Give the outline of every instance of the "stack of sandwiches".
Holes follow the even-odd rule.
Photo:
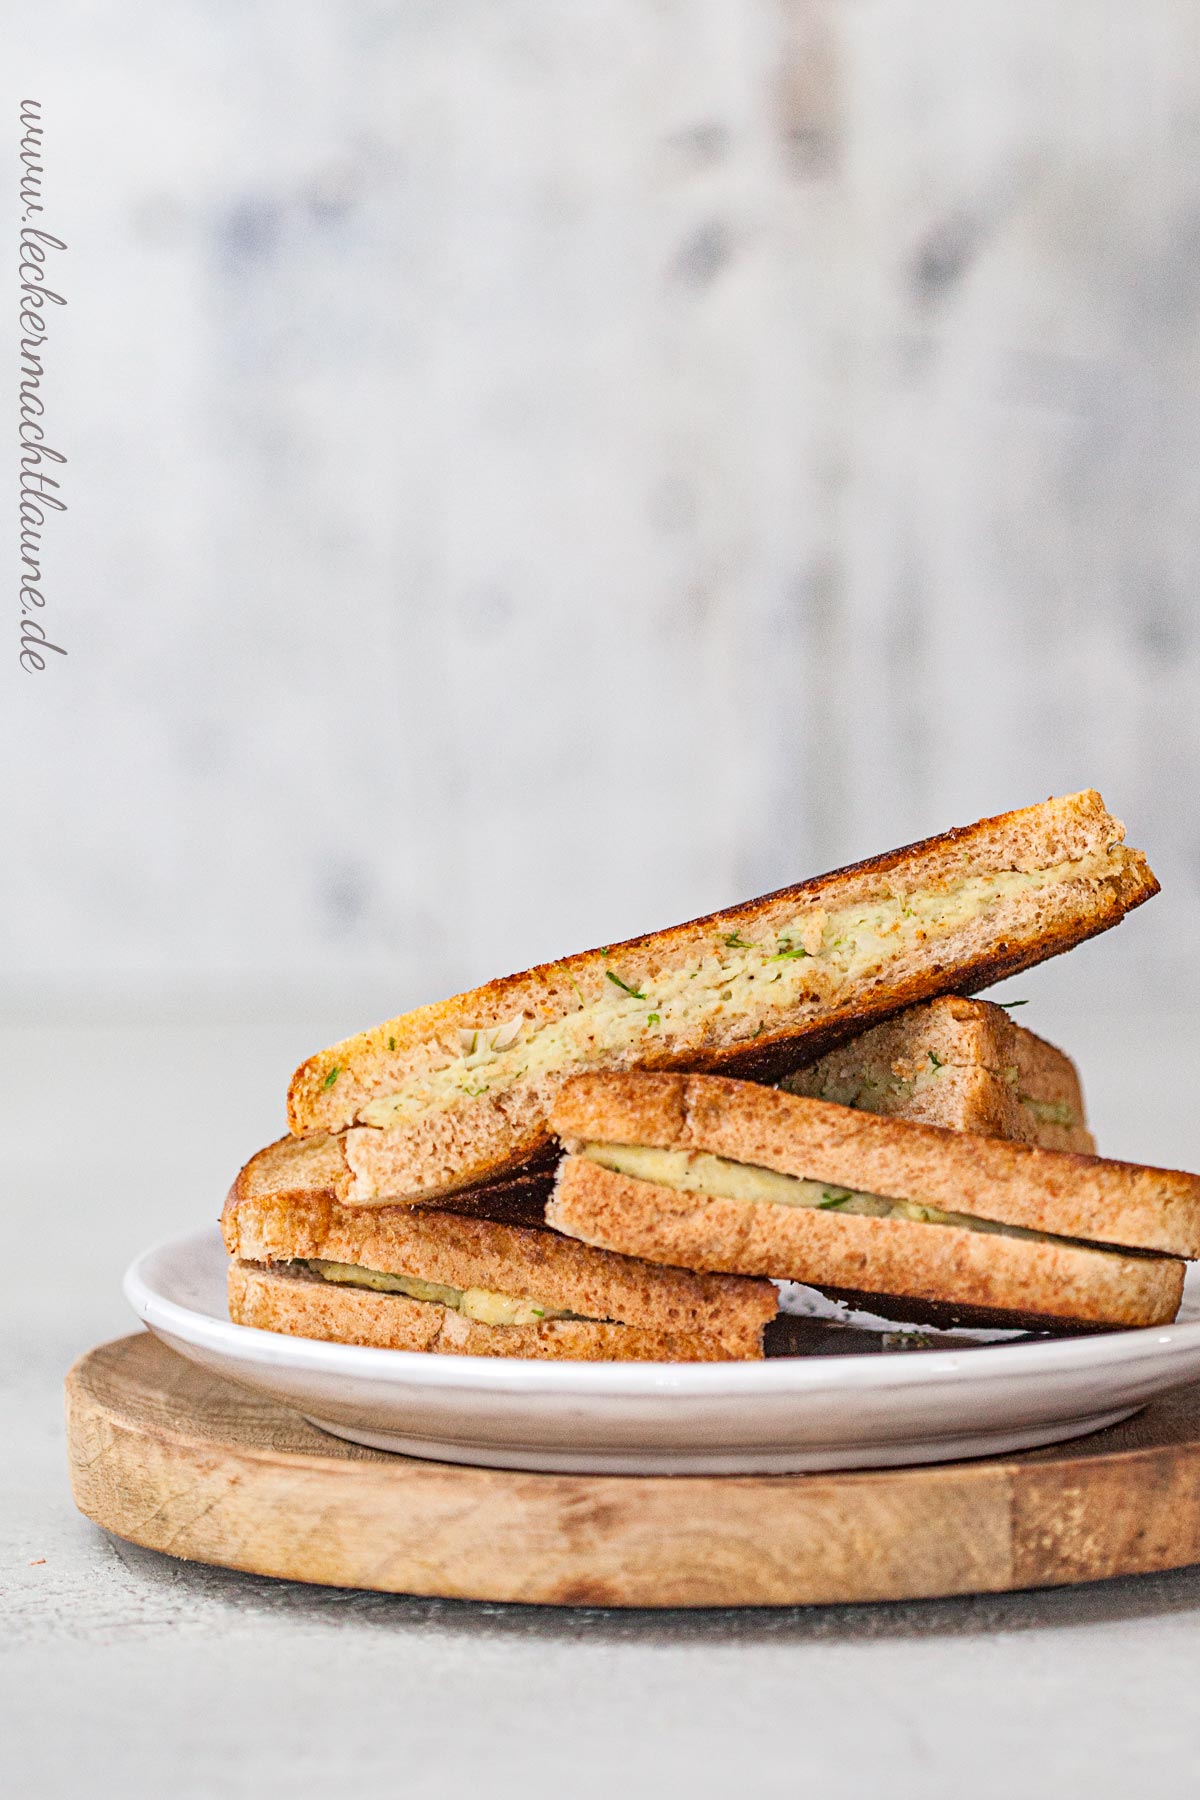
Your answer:
[[[1086,792],[983,821],[675,928],[559,960],[393,1019],[308,1059],[291,1080],[287,1137],[253,1157],[236,1180],[223,1213],[232,1319],[260,1328],[379,1347],[464,1354],[597,1360],[699,1361],[761,1357],[782,1281],[796,1281],[895,1319],[1064,1331],[1159,1324],[1176,1316],[1186,1258],[1200,1256],[1200,1178],[1097,1158],[1074,1065],[994,1005],[964,997],[1103,931],[1158,891],[1154,875],[1095,792]]]

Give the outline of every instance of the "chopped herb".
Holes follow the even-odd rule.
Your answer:
[[[487,1083],[477,1087],[468,1085],[464,1085],[463,1091],[470,1097],[478,1097],[490,1090]]]
[[[741,938],[738,931],[736,930],[724,938],[724,944],[728,947],[750,949],[754,947],[752,943],[746,941]]]
[[[339,1065],[334,1065],[327,1074],[322,1084],[322,1090],[326,1091],[335,1083],[341,1071]]]
[[[770,961],[803,958],[809,954],[803,946],[792,946],[791,941],[787,939],[780,939],[781,948],[777,953],[766,960]]]
[[[598,953],[603,957],[607,958],[610,954],[610,947],[606,946],[600,947],[600,948]]]
[[[1007,1009],[1025,1005],[1029,1003],[1027,999],[1017,999],[1015,1000],[995,1002],[995,1004]]]
[[[544,1318],[545,1314],[545,1309],[540,1307],[532,1307],[531,1311],[536,1318]]]
[[[1077,1123],[1073,1110],[1066,1102],[1051,1102],[1041,1101],[1023,1093],[1018,1093],[1017,1098],[1019,1103],[1028,1108],[1040,1122],[1057,1125],[1069,1129],[1073,1128]]]
[[[826,1189],[822,1200],[818,1204],[818,1209],[825,1210],[840,1207],[852,1198],[852,1192],[848,1190],[843,1191]]]
[[[389,1036],[388,1041],[388,1050],[394,1052],[396,1048],[396,1040],[394,1036]]]
[[[607,978],[629,995],[643,1001],[647,997],[639,990],[630,986],[613,971],[609,970],[605,972]]]
[[[933,1051],[928,1052],[929,1059],[935,1070],[944,1066],[943,1060],[938,1057]]]
[[[650,1012],[647,1016],[647,1025],[659,1025],[661,1020],[659,1012]]]

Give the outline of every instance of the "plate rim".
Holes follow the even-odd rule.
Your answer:
[[[1080,1372],[1096,1361],[1098,1346],[1107,1346],[1104,1365],[1128,1367],[1161,1355],[1164,1349],[1200,1349],[1200,1320],[1027,1343],[1010,1342],[904,1356],[852,1353],[713,1363],[585,1362],[425,1353],[294,1337],[215,1318],[163,1294],[148,1277],[149,1266],[164,1256],[224,1247],[217,1224],[173,1234],[141,1251],[127,1267],[121,1288],[141,1323],[237,1360],[388,1385],[403,1381],[430,1388],[620,1399],[657,1398],[669,1393],[696,1400],[871,1389],[933,1388],[948,1378],[982,1383],[996,1377],[1027,1381]]]

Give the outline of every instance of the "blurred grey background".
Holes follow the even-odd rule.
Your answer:
[[[670,922],[982,814],[1094,783],[1161,873],[1165,894],[1112,936],[1022,984],[1052,1006],[1192,1006],[1200,893],[1197,565],[1200,560],[1200,12],[1179,0],[1138,7],[843,0],[505,0],[256,0],[147,7],[100,0],[26,15],[6,77],[13,156],[18,97],[34,90],[45,109],[46,224],[70,242],[54,269],[69,297],[47,352],[48,419],[67,456],[68,513],[47,528],[47,618],[70,653],[39,677],[7,667],[0,1008],[10,1021],[308,1021],[331,1036],[528,962]]]

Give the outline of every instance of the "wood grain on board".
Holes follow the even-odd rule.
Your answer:
[[[81,1511],[117,1536],[183,1558],[302,1582],[467,1599],[644,1607],[793,1604],[918,1598],[1075,1582],[1181,1566],[1200,1559],[1200,1383],[1153,1405],[1133,1421],[1061,1447],[974,1462],[892,1470],[805,1475],[644,1477],[547,1474],[468,1468],[377,1453],[327,1436],[284,1407],[207,1373],[142,1332],[88,1352],[66,1379],[72,1489]]]

